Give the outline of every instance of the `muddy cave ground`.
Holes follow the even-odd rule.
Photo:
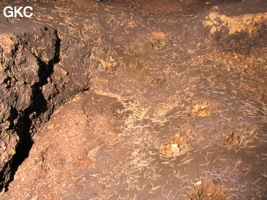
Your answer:
[[[267,199],[267,37],[267,0],[226,1],[209,0],[205,1],[151,0],[104,0],[100,2],[91,0],[19,1],[4,1],[0,3],[1,11],[6,6],[32,6],[34,15],[30,18],[6,18],[0,15],[0,108],[0,152],[0,179],[1,199],[29,199],[33,200],[50,199],[136,199],[169,200],[178,199],[199,200],[250,199]]]

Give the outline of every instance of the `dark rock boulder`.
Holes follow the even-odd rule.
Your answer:
[[[33,131],[34,124],[47,120],[42,117],[43,113],[47,111],[47,103],[43,96],[41,88],[47,83],[47,79],[53,71],[53,65],[58,59],[57,47],[58,43],[58,38],[54,29],[38,25],[34,25],[32,31],[28,31],[22,30],[22,32],[17,34],[12,34],[15,32],[5,33],[1,33],[1,45],[0,49],[1,55],[0,87],[1,103],[0,123],[1,131],[0,139],[1,157],[0,167],[1,175],[1,189],[9,181],[12,175],[11,169],[11,165],[16,165],[27,155],[23,155],[25,149],[29,148],[31,141],[30,136]],[[25,140],[27,144],[25,146]]]

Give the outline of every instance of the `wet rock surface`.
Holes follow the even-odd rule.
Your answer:
[[[1,19],[1,91],[1,161],[0,166],[2,187],[9,190],[0,197],[6,199],[266,199],[266,129],[266,88],[267,55],[266,40],[266,1],[258,1],[230,2],[216,5],[216,1],[206,1],[205,5],[180,3],[178,11],[159,9],[144,9],[151,5],[148,0],[142,10],[137,12],[138,2],[129,7],[119,1],[104,1],[100,3],[82,0],[73,2],[63,1],[37,3],[33,19]],[[188,8],[197,8],[189,14]],[[8,4],[2,2],[1,7]],[[27,6],[31,2],[24,2]]]

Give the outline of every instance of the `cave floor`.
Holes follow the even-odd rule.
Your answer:
[[[90,78],[89,90],[80,93],[58,109],[33,138],[34,143],[28,157],[18,169],[8,191],[0,197],[4,199],[136,199],[170,200],[177,199],[267,199],[266,185],[267,177],[267,63],[267,46],[255,46],[248,52],[214,50],[208,46],[202,50],[189,45],[190,41],[184,39],[184,31],[195,27],[188,25],[202,14],[196,12],[198,6],[193,12],[180,6],[179,9],[187,12],[175,14],[175,6],[166,13],[159,9],[156,16],[148,16],[152,11],[138,13],[139,4],[127,5],[131,11],[124,10],[125,5],[117,0],[118,5],[111,2],[92,2],[78,1],[75,5],[67,2],[41,3],[34,20],[39,23],[43,23],[56,28],[63,43],[68,41],[67,36],[71,35],[74,39],[69,41],[71,48],[73,40],[84,41],[90,36],[94,45],[83,47],[91,49],[90,61],[88,71]],[[73,54],[71,49],[61,54],[62,63]],[[214,1],[207,1],[199,6],[205,10],[212,7]],[[204,4],[210,6],[204,9]]]

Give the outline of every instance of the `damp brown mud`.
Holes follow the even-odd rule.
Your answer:
[[[4,151],[6,166],[3,170],[1,199],[130,199],[172,200],[177,199],[193,200],[266,199],[267,159],[267,107],[266,92],[267,68],[266,7],[257,5],[266,5],[266,1],[177,1],[173,0],[147,1],[134,0],[130,1],[114,0],[92,1],[65,1],[41,2],[35,4],[35,16],[31,19],[11,19],[7,21],[1,20],[1,24],[13,27],[0,34],[2,40],[0,51],[4,53],[0,61],[4,76],[10,76],[10,90],[6,88],[7,80],[1,85],[1,92],[7,96],[9,101],[1,100],[7,113],[12,98],[8,96],[11,89],[20,88],[32,95],[31,99],[17,106],[11,121],[16,129],[12,133],[15,138],[11,146]],[[25,74],[29,74],[28,66],[35,66],[36,76],[31,74],[32,82],[28,82],[15,71],[16,67],[26,67]],[[10,129],[3,129],[3,137],[12,139]],[[15,146],[27,142],[25,154],[11,152],[21,150],[24,146]],[[18,34],[15,26],[21,26],[24,21],[26,25],[20,30],[26,34]],[[30,37],[36,30],[40,30],[35,37]],[[21,61],[21,55],[26,55],[26,61]],[[21,137],[17,132],[18,128],[25,136]],[[26,86],[33,90],[25,90]],[[51,41],[48,36],[54,37]],[[24,95],[18,92],[17,96]]]

